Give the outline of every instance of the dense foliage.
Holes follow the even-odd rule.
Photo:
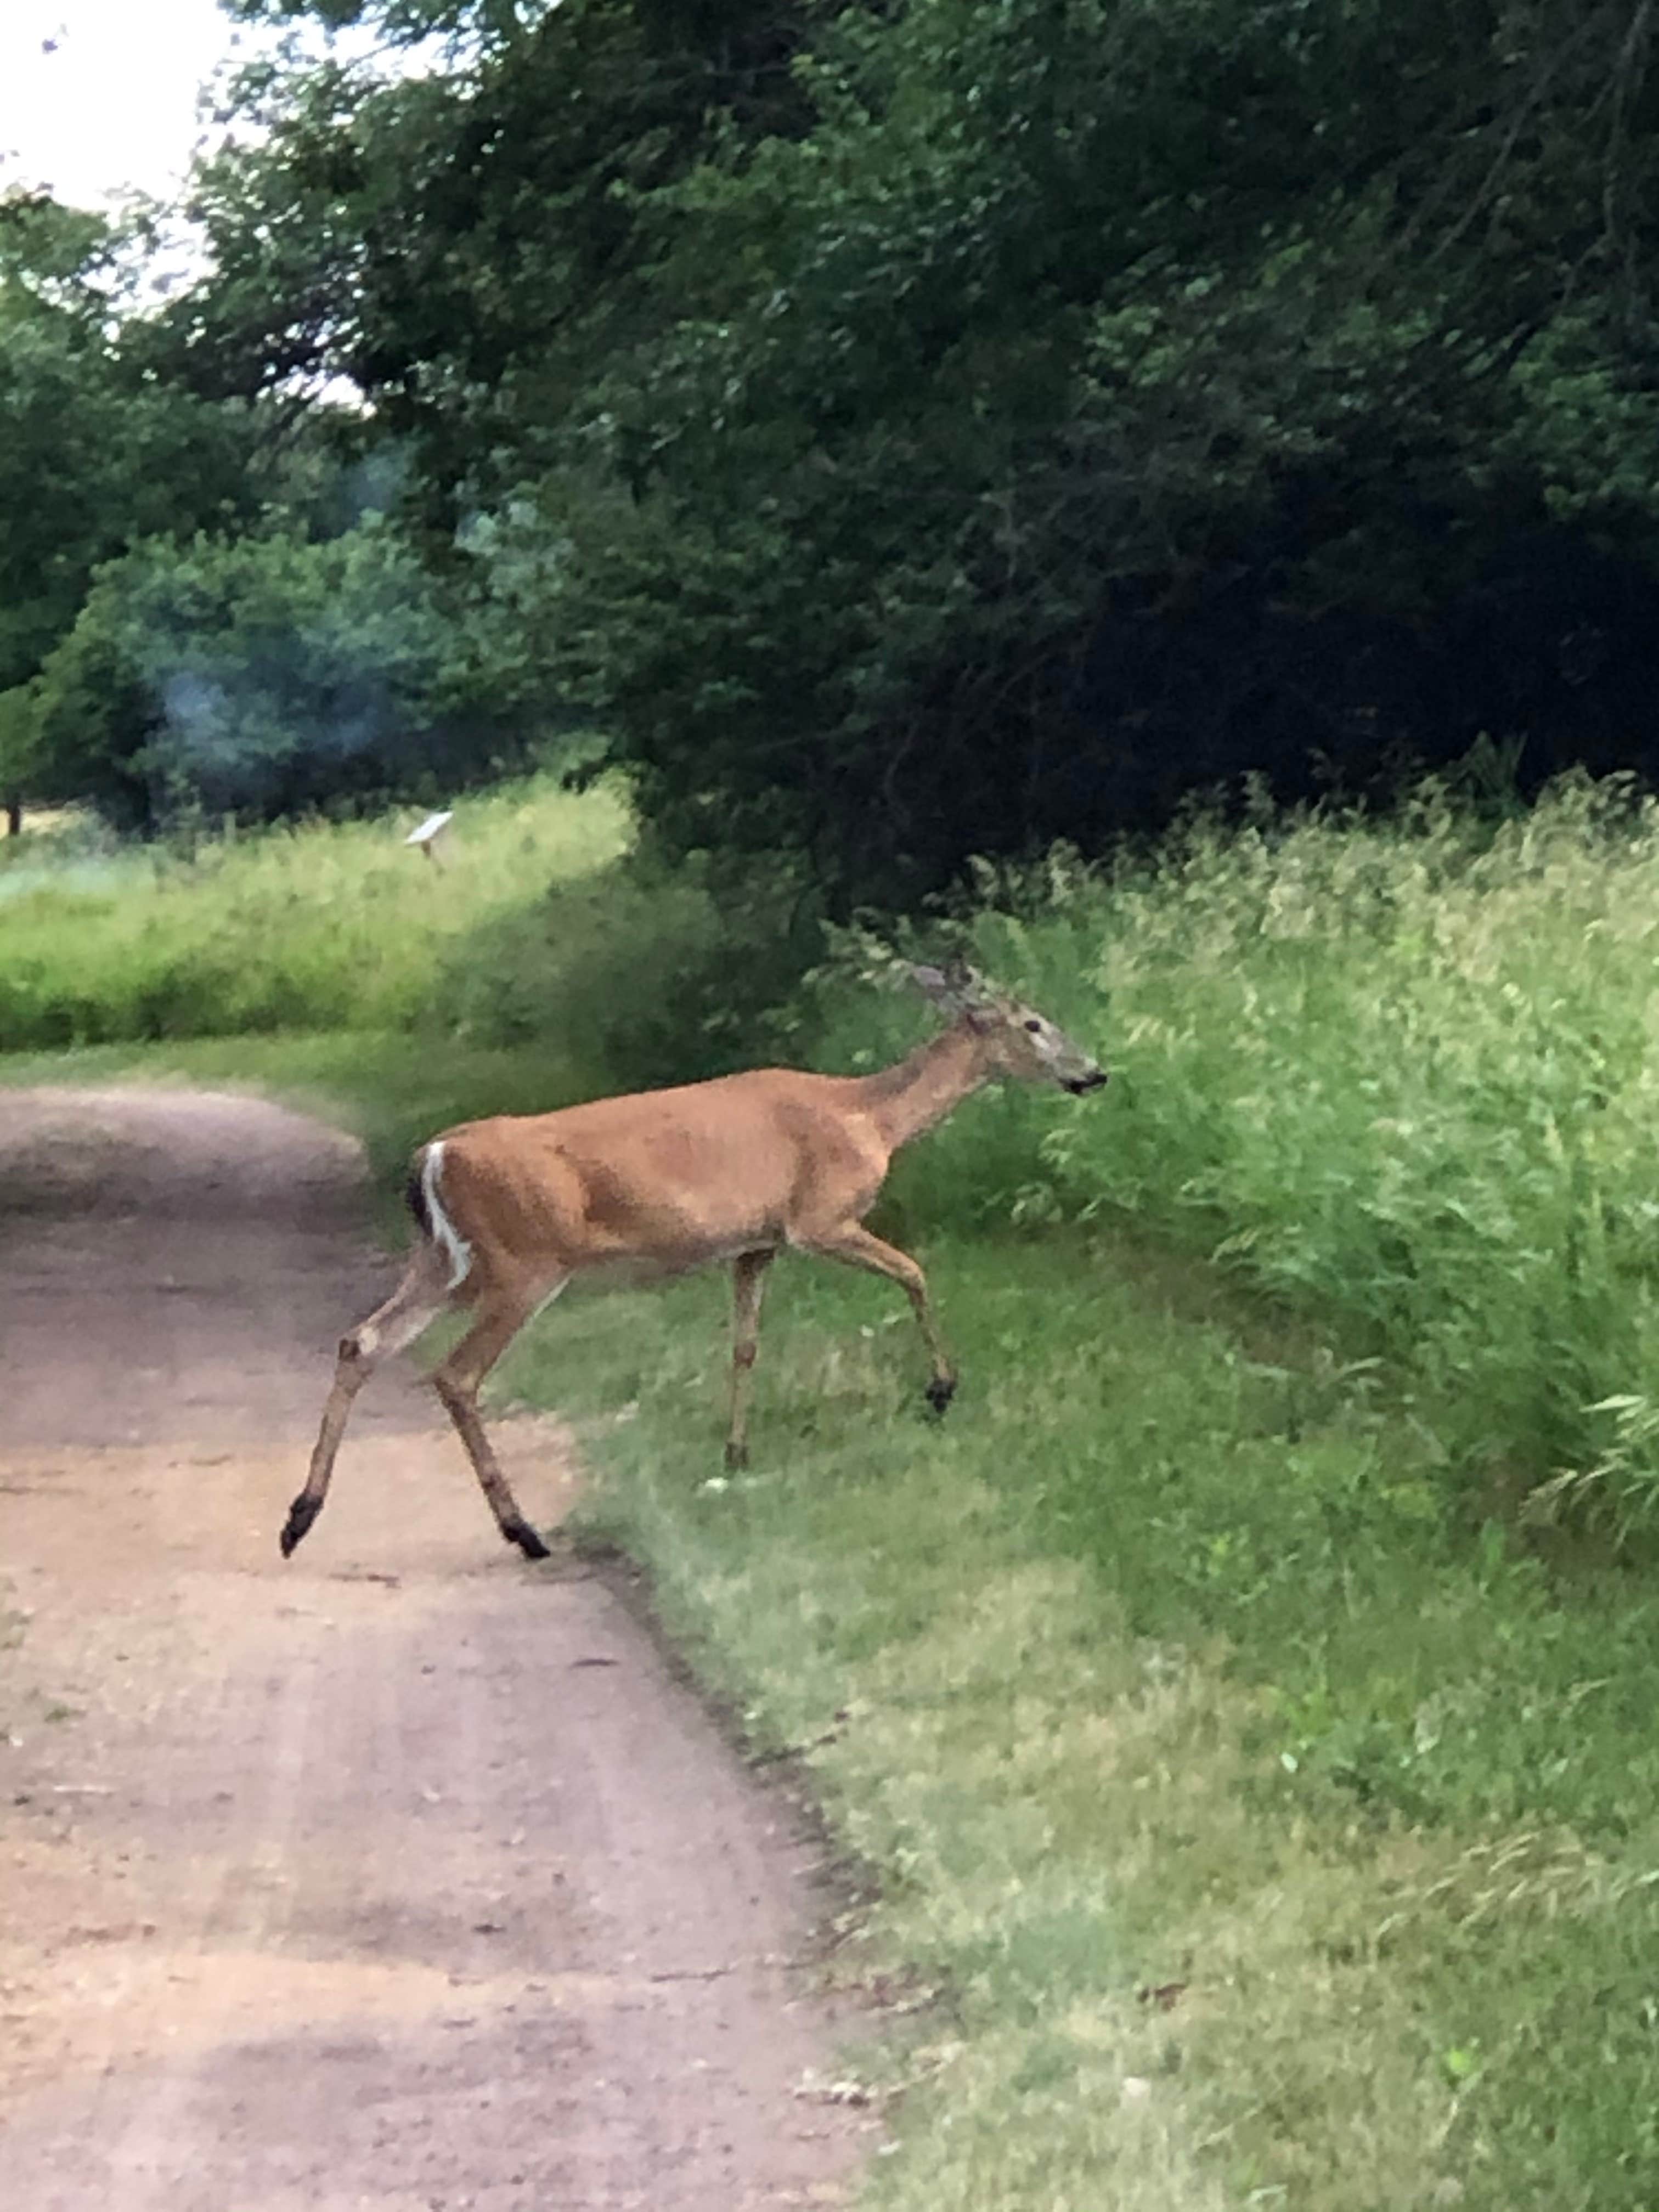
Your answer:
[[[35,690],[36,738],[63,796],[94,796],[116,820],[136,825],[176,816],[183,807],[261,820],[399,790],[435,798],[488,769],[499,773],[521,758],[525,743],[466,606],[447,596],[404,540],[371,518],[336,538],[313,541],[283,530],[231,541],[150,542],[100,572],[70,634],[48,659]]]
[[[16,419],[3,493],[18,532],[4,603],[0,697],[26,684],[75,617],[95,563],[157,535],[286,531],[298,580],[328,530],[292,504],[292,466],[394,456],[396,523],[432,574],[438,616],[496,701],[436,750],[445,776],[477,775],[546,718],[580,711],[603,729],[669,847],[804,853],[836,901],[903,902],[951,878],[965,859],[1163,824],[1192,790],[1259,773],[1281,794],[1392,789],[1405,763],[1460,757],[1480,738],[1528,789],[1566,763],[1648,768],[1659,651],[1659,397],[1651,375],[1656,228],[1652,0],[738,0],[720,7],[638,0],[230,0],[249,19],[353,31],[352,45],[295,44],[244,70],[226,118],[240,125],[194,179],[211,272],[155,310],[109,320],[84,272],[105,248],[40,205],[15,219],[0,328],[0,401]],[[48,744],[60,780],[118,753],[128,792],[155,788],[152,725]],[[415,788],[454,700],[447,678],[422,694],[410,747],[377,765],[386,787]],[[93,426],[62,486],[40,491],[47,423],[69,410]],[[256,776],[251,808],[309,804],[327,775]],[[33,727],[16,706],[0,711],[0,746],[17,758]],[[224,429],[256,437],[225,476]]]
[[[527,6],[241,0],[244,15],[375,23],[390,39],[447,38],[441,67],[392,79],[343,64],[264,71],[245,95],[271,135],[206,170],[198,191],[222,274],[172,319],[183,372],[203,381],[346,372],[414,448],[422,515],[437,546],[481,508],[546,552],[550,689],[592,709],[659,822],[683,843],[805,848],[842,897],[912,896],[982,853],[1161,823],[1194,786],[1264,770],[1280,791],[1388,785],[1404,758],[1455,757],[1486,732],[1529,784],[1570,760],[1646,765],[1659,628],[1650,301],[1655,227],[1650,0],[1477,0],[1381,9],[1368,0],[1059,0],[671,8],[630,0]]]
[[[1611,1528],[1649,1544],[1659,1504],[1659,1289],[1650,1158],[1659,1066],[1650,1010],[1659,935],[1659,811],[1621,787],[1570,781],[1492,834],[1431,790],[1389,825],[1316,817],[1287,826],[1197,824],[1149,860],[1099,873],[1059,864],[988,882],[971,925],[980,958],[1101,1048],[1115,1077],[1109,1103],[1064,1110],[1030,1093],[951,1123],[905,1171],[912,1201],[939,1219],[1000,1218],[1029,1225],[1117,1218],[1207,1257],[1331,1327],[1340,1316],[1349,1352],[1404,1385],[1460,1515],[1534,1497],[1530,1512],[1593,1504]],[[841,981],[824,1046],[833,1064],[871,1041],[870,991]]]
[[[61,207],[42,194],[0,194],[0,799],[52,783],[54,771],[41,754],[26,687],[76,621],[96,567],[145,535],[187,530],[246,514],[253,497],[246,426],[234,411],[204,404],[182,386],[156,378],[140,343],[122,343],[119,319],[137,240],[122,238],[101,220]]]

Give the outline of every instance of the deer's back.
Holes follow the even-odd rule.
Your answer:
[[[499,1117],[463,1125],[443,1133],[443,1187],[455,1205],[507,1237],[532,1239],[575,1267],[626,1255],[678,1266],[786,1242],[801,1220],[868,1206],[886,1170],[886,1151],[861,1108],[857,1080],[763,1069],[684,1086],[596,1101],[532,1117]]]

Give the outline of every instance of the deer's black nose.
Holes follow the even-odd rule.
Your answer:
[[[1068,1083],[1066,1086],[1073,1096],[1081,1096],[1104,1086],[1109,1080],[1108,1071],[1096,1067],[1088,1074]]]

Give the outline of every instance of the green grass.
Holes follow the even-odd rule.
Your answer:
[[[843,1843],[876,1873],[878,1901],[852,1917],[836,1965],[846,1978],[922,2002],[863,2063],[878,2089],[899,2084],[896,2152],[874,2172],[867,2200],[892,2212],[1277,2203],[1310,2207],[1649,2208],[1659,2191],[1659,1603],[1612,1565],[1561,1587],[1493,1533],[1449,1534],[1437,1507],[1433,1448],[1305,1327],[1217,1291],[1212,1277],[1109,1237],[1054,1232],[1028,1239],[933,1239],[926,1254],[967,1378],[960,1404],[937,1426],[921,1412],[920,1350],[878,1285],[787,1261],[772,1295],[746,1478],[718,1472],[726,1352],[723,1285],[564,1303],[512,1358],[504,1388],[578,1413],[600,1480],[588,1519],[648,1564],[665,1617],[764,1749],[800,1753]]]
[[[94,838],[42,839],[0,872],[0,1052],[290,1030],[416,1028],[426,1019],[437,971],[467,934],[542,896],[550,878],[573,879],[616,858],[632,832],[622,795],[605,788],[573,795],[544,777],[459,802],[445,865],[436,867],[402,843],[417,811],[367,822],[314,824],[210,842],[186,860],[163,848],[103,849]]]

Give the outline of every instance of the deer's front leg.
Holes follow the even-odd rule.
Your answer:
[[[929,1354],[933,1370],[925,1393],[934,1413],[943,1414],[957,1391],[957,1371],[938,1328],[922,1269],[909,1255],[882,1241],[857,1222],[798,1236],[795,1241],[802,1249],[882,1275],[901,1285],[909,1300]]]

